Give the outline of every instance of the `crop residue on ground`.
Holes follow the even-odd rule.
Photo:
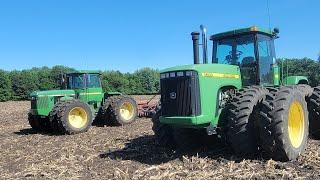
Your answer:
[[[257,178],[290,179],[294,178],[311,179],[320,179],[320,160],[319,151],[320,141],[314,140],[309,140],[308,149],[297,161],[284,163],[271,160],[263,160],[259,157],[252,160],[238,160],[227,148],[219,144],[213,147],[205,147],[197,149],[193,153],[183,154],[169,151],[156,146],[151,128],[152,124],[150,119],[138,119],[133,124],[121,127],[93,127],[86,133],[70,136],[60,136],[33,132],[27,121],[27,114],[30,102],[6,102],[0,104],[0,149],[1,153],[0,160],[0,175],[2,179],[13,178],[28,178],[33,179],[37,178],[64,179],[76,178],[83,179],[87,178],[120,179],[223,179],[228,178],[253,179]]]

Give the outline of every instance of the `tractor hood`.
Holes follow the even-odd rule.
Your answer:
[[[30,94],[31,97],[35,97],[48,96],[70,96],[75,95],[75,91],[73,90],[49,90],[45,91],[36,91]]]
[[[219,64],[190,64],[192,65],[187,65],[177,66],[165,69],[160,72],[161,73],[173,72],[180,71],[188,71],[188,70],[192,71],[196,71],[201,75],[205,77],[209,77],[207,76],[214,77],[221,77],[219,78],[226,77],[237,76],[239,79],[240,74],[240,70],[238,66],[233,65]]]

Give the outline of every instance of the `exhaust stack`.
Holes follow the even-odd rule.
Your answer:
[[[203,51],[203,64],[208,64],[207,53],[207,30],[205,26],[204,25],[200,25],[200,27],[202,34],[202,43],[203,49],[202,47]]]
[[[191,34],[193,42],[193,52],[194,60],[194,64],[199,64],[199,37],[200,33],[198,32],[192,32]]]

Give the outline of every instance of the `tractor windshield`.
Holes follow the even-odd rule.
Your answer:
[[[274,47],[273,38],[265,35],[259,34],[250,34],[248,35],[235,36],[228,38],[214,40],[213,59],[213,63],[236,65],[238,65],[240,68],[242,80],[244,86],[255,85],[259,84],[262,85],[269,85],[273,84],[272,73],[272,65],[276,63],[275,60],[275,52]]]
[[[253,34],[249,35],[237,36],[214,41],[214,51],[213,58],[216,63],[223,64],[237,65],[240,66],[242,81],[244,86],[252,85],[257,84],[257,69],[255,51],[255,47],[254,40],[255,38]]]
[[[84,74],[68,74],[67,77],[67,89],[78,89],[85,88]]]
[[[67,77],[67,89],[75,89],[92,88],[99,88],[101,87],[101,83],[99,74],[79,74],[73,73],[75,74],[68,74]]]

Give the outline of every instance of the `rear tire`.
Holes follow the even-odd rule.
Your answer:
[[[309,118],[310,123],[309,128],[310,133],[311,137],[316,139],[320,139],[320,86],[316,87],[315,87],[313,92],[308,102]]]
[[[258,122],[259,116],[259,111],[261,107],[261,103],[264,99],[267,92],[267,90],[261,87],[252,86],[254,87],[249,87],[239,91],[230,104],[230,107],[228,111],[227,120],[228,125],[227,126],[227,140],[231,147],[235,153],[241,156],[249,156],[253,155],[258,152],[258,137],[257,139],[258,132],[256,126]]]
[[[105,102],[102,108],[102,113],[103,118],[107,125],[118,125],[116,126],[129,124],[133,122],[134,122],[137,117],[137,105],[134,99],[131,98],[126,96],[110,96]]]
[[[89,106],[85,103],[82,102],[78,100],[70,100],[72,101],[61,102],[56,104],[54,108],[50,114],[50,120],[53,127],[53,130],[64,134],[76,134],[80,133],[85,132],[91,127],[93,119],[91,110]]]
[[[279,92],[274,95],[269,95],[266,100],[266,103],[263,103],[263,107],[261,113],[260,134],[261,146],[266,153],[267,156],[276,160],[285,161],[293,160],[297,158],[300,154],[304,152],[307,144],[308,132],[308,126],[309,126],[307,105],[305,100],[305,96],[298,88],[294,87],[280,87]]]

